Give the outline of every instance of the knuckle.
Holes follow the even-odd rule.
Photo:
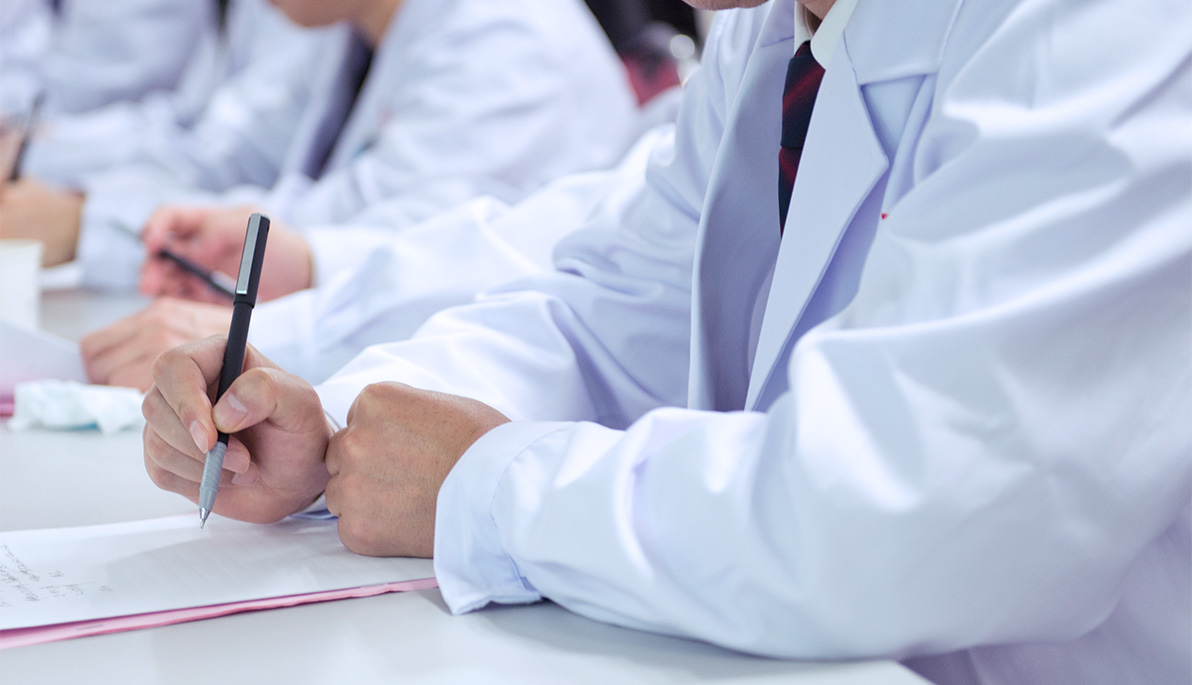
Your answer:
[[[245,394],[257,399],[269,398],[274,400],[278,395],[278,381],[271,369],[253,368],[241,375],[237,382],[241,384],[243,390],[237,389],[237,396]]]
[[[146,472],[152,483],[159,488],[164,489],[169,481],[168,474],[162,467],[151,461],[146,461]]]
[[[174,367],[178,365],[184,357],[183,353],[175,348],[167,350],[157,357],[152,364],[151,369],[151,375],[156,379],[160,379]]]
[[[385,381],[371,384],[365,387],[361,393],[362,409],[374,409],[376,404],[388,404],[402,400],[408,392],[410,386],[391,381]]]
[[[156,423],[160,414],[160,406],[163,402],[160,394],[155,387],[149,390],[142,402],[142,416],[146,419],[147,423],[146,431],[148,431],[148,426]]]
[[[366,386],[361,392],[359,396],[359,402],[363,405],[374,402],[381,397],[384,391],[384,383],[374,383]]]
[[[364,518],[357,516],[340,516],[338,523],[338,531],[341,541],[347,549],[357,554],[369,556],[375,555],[378,548],[377,542],[372,532],[371,526],[367,525]]]

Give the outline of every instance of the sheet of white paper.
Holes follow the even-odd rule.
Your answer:
[[[349,588],[434,577],[430,560],[364,557],[349,552],[338,539],[335,520],[288,519],[273,525],[247,524],[213,516],[200,531],[195,514],[153,520],[95,526],[0,533],[0,629],[12,629]]]
[[[45,332],[22,328],[0,320],[0,397],[12,397],[15,385],[22,382],[47,379],[72,380],[86,383],[87,379],[77,344]]]

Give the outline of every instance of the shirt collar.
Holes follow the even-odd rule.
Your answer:
[[[837,0],[822,21],[811,40],[811,51],[817,62],[824,67],[828,66],[833,55],[843,38],[843,32],[856,7],[858,0]],[[800,5],[796,2],[796,24],[800,20],[798,16]]]

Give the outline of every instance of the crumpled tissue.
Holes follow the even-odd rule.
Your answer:
[[[97,428],[105,435],[142,425],[144,421],[141,408],[144,395],[136,389],[83,384],[76,381],[42,380],[16,384],[14,391],[14,411],[8,425],[11,430],[22,430],[39,426],[51,429],[74,429]]]

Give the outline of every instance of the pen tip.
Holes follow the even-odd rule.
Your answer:
[[[209,515],[209,511],[201,507],[199,512],[200,518],[200,527],[202,530],[205,526],[205,523]]]

